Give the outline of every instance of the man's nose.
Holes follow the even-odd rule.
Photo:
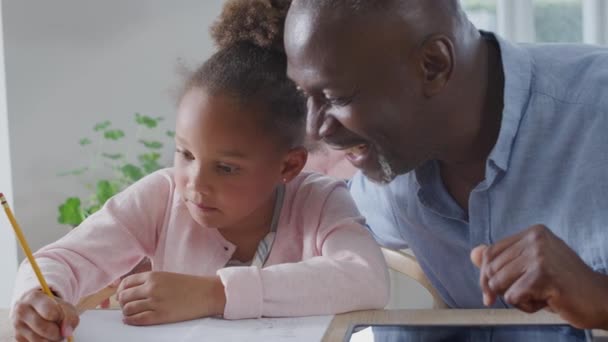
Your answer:
[[[307,131],[310,137],[317,141],[327,136],[331,135],[336,128],[338,123],[334,117],[330,115],[327,115],[327,105],[316,100],[312,97],[310,97],[307,102]]]
[[[313,97],[309,97],[307,101],[307,132],[310,137],[315,140],[321,139],[319,132],[321,126],[323,121],[323,116],[324,116],[318,103]]]

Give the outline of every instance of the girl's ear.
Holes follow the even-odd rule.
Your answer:
[[[301,172],[305,165],[307,161],[308,154],[307,150],[303,147],[296,147],[288,152],[284,159],[281,171],[282,182],[286,183],[290,181],[294,178]]]

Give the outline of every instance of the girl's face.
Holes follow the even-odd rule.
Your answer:
[[[237,229],[241,227],[266,224],[265,220],[271,215],[274,204],[274,195],[277,185],[290,180],[298,174],[306,161],[306,152],[303,148],[291,149],[287,146],[278,146],[278,139],[268,132],[261,123],[263,115],[260,109],[251,107],[245,108],[229,97],[218,95],[209,95],[206,91],[199,88],[193,88],[184,95],[178,108],[176,127],[176,151],[174,163],[177,188],[184,200],[191,215],[196,222],[205,227],[224,229]]]

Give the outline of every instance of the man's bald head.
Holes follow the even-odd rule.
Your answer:
[[[460,85],[470,71],[468,65],[455,72],[457,61],[467,61],[471,50],[467,48],[479,35],[462,10],[458,0],[294,0],[289,10],[285,27],[285,47],[288,58],[288,75],[308,97],[308,130],[314,138],[322,139],[335,148],[352,151],[356,165],[370,178],[386,182],[397,174],[408,172],[426,161],[444,154],[448,147],[447,135],[454,132],[451,111],[461,89]],[[457,77],[461,82],[453,82]]]
[[[350,32],[353,25],[360,25],[366,21],[374,26],[378,21],[391,21],[396,23],[399,30],[403,32],[407,42],[417,44],[430,35],[439,33],[455,39],[463,30],[468,30],[472,28],[458,0],[293,0],[288,15],[287,21],[293,23],[293,19],[306,21],[311,20],[315,22],[310,28],[314,31],[328,25],[333,28],[339,27],[343,30]]]
[[[343,8],[351,9],[356,11],[361,10],[371,10],[381,8],[388,8],[392,6],[397,6],[401,7],[405,6],[412,5],[413,0],[337,0],[294,0],[293,3],[304,3],[318,7]],[[434,2],[449,9],[456,11],[460,8],[459,0],[417,0],[420,2],[424,2],[429,3]]]
[[[294,0],[291,7],[300,8],[314,9],[318,11],[330,9],[331,10],[345,10],[357,13],[374,11],[379,10],[388,10],[394,13],[399,13],[402,11],[410,11],[429,10],[437,15],[462,16],[463,12],[459,0]]]

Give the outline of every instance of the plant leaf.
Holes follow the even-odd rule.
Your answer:
[[[119,129],[115,129],[117,130],[108,130],[104,132],[104,138],[111,140],[117,140],[124,137],[125,135],[123,131]]]
[[[106,121],[98,123],[94,126],[94,131],[101,131],[106,129],[111,125],[110,121],[106,120]]]
[[[102,156],[109,159],[116,160],[120,159],[124,157],[124,155],[120,153],[112,154],[106,153],[102,153]]]
[[[79,143],[82,147],[83,146],[91,144],[92,141],[88,138],[83,138],[81,139],[80,139]]]
[[[160,158],[161,154],[154,152],[149,153],[139,154],[138,159],[141,164],[141,166],[146,173],[148,174],[160,169],[164,167],[157,162]]]
[[[147,153],[141,154],[138,156],[138,160],[142,163],[149,162],[158,161],[161,155],[159,153],[155,152],[150,152],[152,153]]]
[[[163,145],[161,142],[157,141],[153,141],[139,140],[139,142],[143,144],[146,147],[152,149],[160,149],[164,146]]]
[[[111,182],[107,180],[101,180],[97,182],[96,193],[96,198],[99,205],[103,205],[107,200],[119,192],[119,188]]]
[[[145,126],[149,128],[153,128],[157,126],[157,125],[160,120],[144,115],[142,115],[139,113],[135,113],[136,118],[135,119],[137,124]]]
[[[175,137],[175,131],[167,130],[166,133],[166,135],[172,138]]]
[[[98,204],[95,204],[85,209],[84,210],[87,217],[98,211],[102,206]]]
[[[59,206],[59,214],[58,221],[60,224],[64,224],[69,225],[73,227],[77,226],[86,218],[81,207],[81,202],[80,198],[76,197],[69,197],[63,204]]]
[[[124,165],[121,169],[121,171],[126,178],[133,182],[134,182],[142,178],[144,174],[140,168],[132,164],[126,164],[128,165]]]

